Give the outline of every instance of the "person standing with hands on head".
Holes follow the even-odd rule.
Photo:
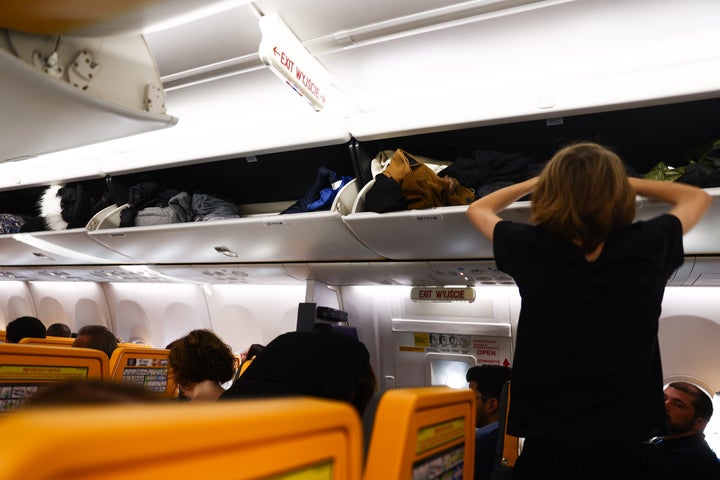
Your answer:
[[[711,197],[701,189],[683,184],[628,178],[622,160],[613,152],[595,143],[582,142],[559,149],[537,177],[503,188],[474,201],[467,210],[469,220],[493,245],[497,267],[514,278],[522,300],[513,365],[513,399],[509,412],[508,433],[525,438],[522,452],[514,468],[513,479],[542,478],[571,479],[657,479],[660,467],[658,454],[648,440],[662,431],[665,423],[660,356],[657,335],[661,304],[667,279],[684,261],[682,235],[695,226],[711,205]],[[671,204],[669,213],[634,223],[636,194]],[[532,225],[503,220],[497,213],[527,194],[531,194]]]

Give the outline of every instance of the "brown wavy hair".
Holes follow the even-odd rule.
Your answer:
[[[220,383],[226,382],[234,378],[235,366],[235,358],[230,347],[222,341],[219,337],[209,330],[199,329],[190,332],[185,336],[174,341],[170,344],[168,361],[171,373],[176,383],[180,386],[186,386],[192,383],[198,383],[205,380],[210,380]]]
[[[635,192],[628,181],[624,164],[617,154],[597,143],[583,142],[567,146],[559,150],[548,163],[540,174],[536,188],[532,196],[532,210],[531,221],[541,225],[554,236],[578,243],[584,253],[592,253],[614,231],[623,226],[633,222],[635,215]]]

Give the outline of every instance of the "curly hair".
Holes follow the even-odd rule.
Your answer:
[[[183,386],[207,380],[223,383],[233,379],[235,371],[235,358],[230,347],[222,341],[219,337],[209,330],[200,329],[191,331],[185,336],[173,341],[170,345],[168,360],[172,376],[178,385]]]

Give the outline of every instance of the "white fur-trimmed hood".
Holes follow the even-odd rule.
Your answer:
[[[50,230],[64,230],[68,228],[68,223],[62,217],[61,198],[58,194],[63,185],[49,185],[38,201],[38,206],[41,216],[44,217],[47,225]]]

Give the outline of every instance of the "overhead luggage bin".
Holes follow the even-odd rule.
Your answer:
[[[178,119],[165,113],[165,94],[152,55],[140,34],[96,39],[64,37],[62,43],[53,38],[8,31],[5,41],[0,42],[0,89],[13,94],[4,95],[1,104],[4,113],[0,137],[3,146],[0,161],[15,160],[173,126]],[[46,57],[40,52],[52,52]]]
[[[160,264],[175,263],[221,263],[236,262],[241,263],[364,260],[377,260],[382,258],[358,240],[342,221],[342,214],[348,212],[357,192],[356,184],[353,180],[339,191],[329,211],[320,211],[291,214],[269,214],[201,222],[190,222],[165,225],[102,229],[90,232],[89,236],[110,249],[120,253],[135,261]]]
[[[440,130],[430,133],[354,142],[351,146],[359,177],[366,182],[355,202],[352,213],[342,219],[363,243],[386,258],[397,260],[493,259],[493,247],[466,219],[467,206],[459,205],[420,209],[406,209],[400,200],[412,201],[415,192],[402,190],[408,185],[420,184],[414,173],[399,179],[395,178],[402,170],[396,166],[390,175],[400,188],[396,188],[383,177],[380,191],[373,191],[378,177],[378,168],[390,158],[390,164],[397,160],[394,153],[401,149],[425,163],[434,163],[467,179],[460,183],[480,196],[510,183],[516,183],[539,173],[544,165],[561,146],[578,141],[594,141],[611,147],[625,161],[629,176],[655,176],[653,171],[660,166],[669,166],[669,172],[681,181],[704,187],[714,198],[713,206],[701,222],[685,238],[685,254],[704,255],[718,253],[717,226],[720,221],[720,187],[717,173],[707,174],[716,147],[709,147],[720,138],[713,120],[720,98],[674,103],[638,108],[629,108],[500,124],[457,130]],[[524,200],[513,204],[500,214],[500,218],[529,223],[531,203]],[[637,219],[646,219],[670,210],[669,205],[638,198]]]
[[[694,227],[691,231],[684,235],[683,240],[684,251],[686,255],[697,255],[716,254],[720,246],[720,241],[718,241],[718,227],[720,224],[720,187],[704,189],[713,197],[713,202],[710,208],[699,224]],[[640,200],[638,207],[637,218],[642,219],[650,218],[666,212],[670,210],[670,206],[659,202],[646,200]]]
[[[450,259],[465,258],[494,258],[492,244],[486,239],[471,225],[466,216],[467,206],[452,206],[427,209],[383,213],[355,211],[342,219],[353,233],[371,249],[384,257],[395,260]],[[529,223],[530,202],[517,202],[504,212],[504,218]],[[360,206],[362,201],[359,197],[355,205]]]
[[[342,219],[359,239],[374,251],[387,258],[395,260],[449,259],[470,258],[494,258],[492,244],[471,225],[466,216],[467,206],[454,206],[419,210],[382,213],[355,211]],[[720,187],[705,189],[713,198],[713,205],[699,224],[684,237],[684,250],[686,255],[712,254],[718,252],[717,227],[720,223]],[[637,206],[637,220],[648,219],[669,211],[670,205],[639,198]],[[530,201],[521,201],[513,204],[501,213],[502,219],[530,223]],[[355,206],[362,206],[362,200],[359,196]]]
[[[128,257],[110,249],[88,236],[87,230],[78,228],[69,230],[11,234],[0,235],[0,265],[7,266],[72,265],[132,263]]]
[[[110,229],[91,232],[90,236],[110,249],[119,252],[136,261],[151,263],[176,263],[180,261],[191,263],[264,262],[291,262],[311,259],[319,261],[332,261],[352,259],[379,259],[378,255],[361,243],[342,222],[340,214],[336,212],[310,212],[297,215],[272,216],[219,220],[202,224],[188,223],[154,226]]]
[[[314,112],[302,98],[281,82],[265,68],[168,92],[168,102],[181,121],[172,128],[148,133],[119,141],[107,142],[108,153],[98,160],[103,172],[114,175],[157,167],[169,167],[215,160],[340,144],[346,143],[350,139],[343,111],[329,107],[322,112]]]

